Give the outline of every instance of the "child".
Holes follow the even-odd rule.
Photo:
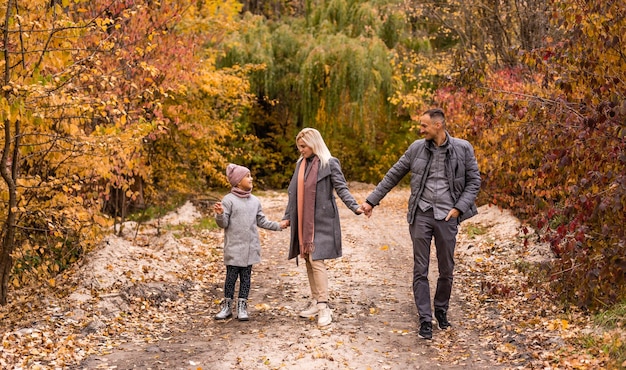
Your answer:
[[[240,283],[237,308],[237,319],[246,322],[249,318],[247,310],[247,300],[251,283],[251,273],[252,265],[261,261],[260,254],[260,243],[257,226],[270,230],[279,231],[289,226],[286,221],[276,222],[267,220],[263,212],[259,199],[251,194],[252,186],[252,177],[248,168],[234,164],[228,164],[226,171],[226,175],[232,187],[231,192],[224,197],[222,201],[215,204],[216,220],[218,226],[225,229],[224,242],[224,261],[227,269],[224,290],[225,298],[220,312],[214,318],[218,320],[223,320],[232,316],[232,302],[234,298],[235,283],[239,277]]]

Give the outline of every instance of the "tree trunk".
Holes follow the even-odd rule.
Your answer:
[[[5,137],[0,166],[0,173],[7,186],[9,198],[7,210],[7,214],[2,227],[2,244],[0,254],[0,304],[3,305],[7,303],[7,294],[8,284],[13,262],[11,255],[13,251],[15,242],[15,226],[17,207],[17,191],[16,186],[18,151],[18,145],[19,119],[14,123],[15,131],[15,142],[12,144],[11,123],[8,119],[4,119],[4,133]],[[12,153],[12,158],[9,157],[9,153]]]
[[[0,305],[4,305],[7,303],[8,287],[9,280],[12,268],[13,261],[11,255],[14,246],[15,234],[15,227],[16,213],[9,210],[8,214],[3,226],[2,248],[0,256]],[[13,191],[13,203],[15,203],[15,191]]]
[[[2,243],[0,253],[0,304],[4,306],[7,302],[7,293],[9,280],[13,261],[11,256],[15,242],[17,202],[17,193],[16,182],[18,161],[19,135],[20,120],[16,118],[14,124],[8,117],[4,119],[4,140],[2,150],[2,155],[0,161],[0,174],[6,185],[9,195],[6,217],[2,226]],[[4,23],[2,28],[3,45],[9,45],[9,21],[11,17],[11,10],[14,9],[14,0],[9,0],[7,3]],[[9,54],[6,49],[2,50],[5,64],[3,80],[3,86],[9,85],[10,81],[10,61]],[[4,90],[3,97],[9,103],[11,96],[11,91]],[[14,131],[12,134],[12,125],[14,125]]]

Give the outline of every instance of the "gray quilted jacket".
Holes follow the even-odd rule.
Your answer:
[[[447,147],[445,166],[448,182],[454,203],[454,207],[461,212],[459,222],[478,214],[475,202],[481,184],[481,179],[473,148],[468,141],[451,137],[448,133],[446,133],[449,143]],[[406,174],[411,173],[410,185],[411,193],[408,205],[407,220],[409,224],[413,223],[418,206],[419,200],[424,189],[426,179],[431,162],[433,143],[424,139],[420,139],[413,142],[402,156],[389,170],[375,189],[366,199],[371,205],[378,205],[388,192],[399,183]]]

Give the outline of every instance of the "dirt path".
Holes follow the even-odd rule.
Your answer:
[[[148,341],[130,340],[106,354],[88,357],[78,368],[138,369],[428,369],[436,367],[446,369],[493,369],[502,367],[496,360],[492,346],[472,324],[475,315],[462,301],[464,286],[457,280],[454,287],[449,317],[454,329],[445,332],[435,329],[432,342],[416,337],[419,326],[411,289],[412,255],[405,216],[407,189],[391,192],[370,219],[354,215],[340,203],[343,234],[343,258],[329,262],[330,304],[333,311],[333,324],[320,330],[315,321],[299,318],[297,314],[309,295],[304,264],[296,267],[295,260],[286,261],[288,232],[261,231],[263,243],[263,263],[254,266],[249,306],[251,321],[243,322],[233,319],[222,322],[213,321],[222,293],[223,267],[214,277],[213,284],[199,284],[184,293],[185,298],[168,307],[177,307],[176,312],[164,312],[157,324],[151,324],[156,334]],[[286,204],[284,194],[273,194],[262,197],[265,214],[271,219],[279,220]],[[370,189],[366,187],[352,190],[357,200],[362,200]],[[431,286],[436,280],[436,264],[434,258],[431,267]]]

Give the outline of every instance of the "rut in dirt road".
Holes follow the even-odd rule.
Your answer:
[[[219,310],[218,302],[223,296],[223,275],[219,276],[213,286],[195,292],[204,296],[193,305],[188,304],[185,316],[179,316],[175,322],[168,323],[170,335],[150,344],[126,343],[105,356],[94,356],[83,362],[83,368],[152,369],[427,369],[435,367],[446,369],[492,369],[502,367],[495,359],[488,343],[471,326],[457,292],[465,287],[454,285],[449,315],[453,328],[447,331],[434,330],[433,340],[418,339],[419,322],[412,294],[412,254],[406,221],[407,189],[390,192],[384,202],[385,206],[378,207],[370,219],[352,214],[343,204],[339,203],[343,237],[343,258],[327,261],[329,273],[330,306],[333,311],[333,324],[320,330],[314,320],[300,318],[297,314],[310,298],[305,266],[287,258],[289,231],[276,232],[261,230],[263,262],[253,267],[252,288],[249,299],[250,321],[240,322],[235,318],[217,322],[213,317]],[[287,198],[283,195],[261,197],[265,215],[271,220],[280,220]],[[364,199],[368,189],[351,189],[357,200]],[[431,265],[431,287],[436,281],[436,263],[434,259]]]

